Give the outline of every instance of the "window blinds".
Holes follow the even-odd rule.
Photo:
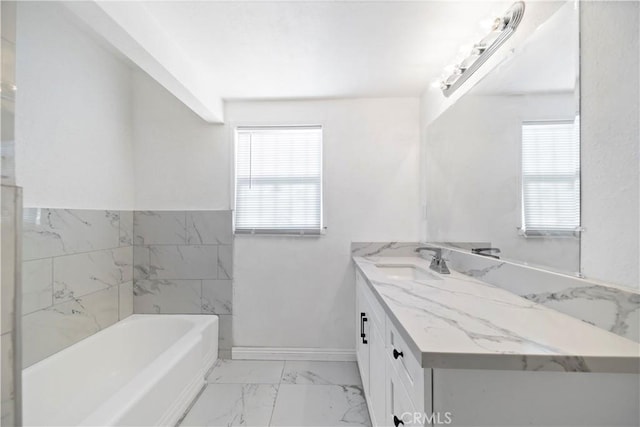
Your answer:
[[[322,130],[320,126],[302,126],[298,127],[241,127],[236,130],[236,146],[235,231],[241,233],[321,234],[322,226]]]
[[[522,178],[523,232],[527,235],[572,235],[578,232],[580,224],[580,164],[579,117],[575,121],[525,122],[522,126]]]

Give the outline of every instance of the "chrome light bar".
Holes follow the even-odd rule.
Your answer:
[[[448,97],[470,77],[513,33],[521,21],[525,10],[525,5],[522,0],[513,4],[505,13],[502,17],[496,18],[490,32],[474,46],[470,53],[460,64],[456,66],[451,74],[447,77],[443,79],[440,86],[443,92],[444,96]]]

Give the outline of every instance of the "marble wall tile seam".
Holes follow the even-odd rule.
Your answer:
[[[202,314],[227,315],[233,315],[233,282],[229,279],[218,279],[214,280],[204,279],[201,284],[201,302]],[[216,295],[209,295],[212,287],[204,288],[209,284],[204,282],[223,282],[222,284],[218,284],[216,292],[212,292]],[[228,295],[225,296],[224,286],[228,286]],[[229,298],[223,298],[226,296]]]
[[[64,255],[31,260],[23,262],[23,314],[27,314],[49,306],[69,300],[73,297],[80,297],[99,290],[121,285],[133,279],[133,259],[131,246],[124,246],[118,248],[90,251],[78,254]],[[48,271],[38,270],[36,266],[43,263]],[[83,269],[89,261],[94,269],[90,267]],[[26,266],[34,266],[35,270],[30,274],[31,269]]]
[[[23,209],[23,232],[25,244],[23,246],[23,261],[47,258],[52,256],[69,255],[89,251],[107,249],[112,249],[124,246],[121,241],[122,227],[122,218],[133,211],[85,209],[69,209],[32,207]],[[47,253],[46,256],[35,255],[33,251]],[[38,211],[38,219],[33,218],[34,211]],[[40,219],[43,210],[45,219]]]
[[[163,244],[174,245],[182,245],[187,244],[187,211],[147,211],[133,210],[133,232],[132,239],[134,245],[159,245]],[[176,226],[176,220],[181,222]]]
[[[25,367],[37,362],[74,344],[118,322],[119,318],[119,295],[117,289],[109,288],[35,312],[23,317],[23,332],[24,342],[23,361]]]
[[[111,252],[115,250],[119,250],[126,249],[131,246],[122,246],[120,247],[90,251],[75,254],[55,256],[47,258],[43,258],[34,260],[24,261],[26,262],[39,261],[43,260],[50,259],[55,261],[56,259],[73,257],[77,255],[87,255],[105,253]],[[120,281],[114,284],[120,284],[131,280],[131,276],[127,278],[124,278]],[[52,274],[54,271],[56,262],[52,262]],[[132,262],[128,265],[133,265],[133,257],[131,257]],[[114,264],[118,265],[116,261],[114,259]]]
[[[25,315],[53,305],[54,304],[53,289],[53,280],[54,276],[53,267],[53,258],[44,258],[36,260],[23,261],[22,278],[22,307],[21,316]],[[34,292],[31,288],[30,283],[27,279],[32,278],[32,270],[26,266],[31,266],[41,264],[47,261],[50,265],[46,266],[48,271],[46,274],[46,287],[40,287]],[[36,301],[37,308],[32,308],[32,302],[31,298],[35,293],[40,299],[45,292],[49,301],[44,303],[38,304]],[[35,272],[36,277],[39,275]]]
[[[104,210],[105,213],[117,212],[117,219],[118,227],[118,239],[113,246],[108,246],[86,250],[74,250],[61,254],[57,254],[52,256],[23,258],[23,261],[28,261],[63,256],[86,253],[103,250],[115,249],[132,245],[132,243],[127,244],[123,244],[122,240],[122,234],[123,230],[122,219],[123,214],[133,214],[133,211],[119,210],[121,211],[113,210]],[[27,209],[43,209],[52,210],[75,211],[77,210],[63,209],[39,208],[24,208]],[[24,233],[34,233],[34,230],[25,230]],[[82,211],[103,211],[101,210],[92,210],[88,209]],[[131,220],[131,230],[133,227],[133,217]]]
[[[22,316],[25,317],[38,312],[43,311],[54,309],[58,306],[67,304],[75,302],[81,304],[83,299],[91,298],[102,292],[108,291],[109,290],[115,288],[119,289],[120,285],[127,283],[128,282],[123,283],[118,285],[107,288],[100,289],[86,294],[55,303],[48,307],[36,310]]]
[[[94,292],[98,290],[114,287],[132,280],[133,276],[133,262],[132,247],[126,246],[117,248],[93,251],[81,254],[64,255],[52,257],[52,274],[51,281],[53,289],[53,303],[67,301],[75,297],[80,297]],[[82,271],[88,265],[88,271]]]
[[[232,244],[233,240],[232,225],[232,210],[197,210],[195,211],[134,211],[134,222],[135,226],[134,239],[134,244]]]
[[[136,259],[138,255],[134,255],[134,270],[139,273],[137,278],[153,278],[175,280],[211,280],[216,279],[221,280],[232,279],[233,275],[233,245],[199,244],[154,244],[152,245],[134,245],[134,250],[144,249],[148,250],[148,261],[146,252],[142,260]],[[202,273],[188,274],[169,273],[170,268],[182,268],[186,265],[199,261],[207,268],[216,269],[215,276],[212,271],[207,274]],[[212,253],[191,254],[185,257],[184,251],[202,250],[206,252],[216,247],[215,257]],[[168,251],[175,251],[174,254]]]
[[[134,211],[132,210],[130,211],[120,211],[118,224],[119,244],[121,246],[129,246],[133,245],[133,241],[134,237],[133,231]],[[123,226],[123,217],[127,215],[127,225],[126,230]]]
[[[135,245],[126,245],[124,246],[118,246],[94,249],[83,251],[73,252],[62,254],[50,256],[41,257],[33,258],[23,259],[23,262],[27,262],[43,260],[57,258],[70,256],[77,255],[89,254],[97,252],[108,251],[120,249],[124,248]]]
[[[151,279],[135,279],[134,284],[134,297],[137,301],[135,313],[142,313],[153,312],[157,313],[178,311],[183,314],[202,314],[229,315],[233,314],[232,280],[217,280]],[[197,295],[194,295],[194,286],[197,282]],[[191,299],[191,304],[187,301]]]

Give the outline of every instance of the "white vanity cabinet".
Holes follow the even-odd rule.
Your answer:
[[[373,426],[472,426],[511,425],[640,426],[640,381],[638,352],[640,345],[542,306],[534,306],[515,295],[455,273],[418,286],[395,276],[402,271],[389,272],[388,265],[415,265],[427,270],[424,260],[368,259],[355,257],[358,330],[357,358]]]
[[[360,374],[362,381],[364,390],[368,390],[369,386],[369,373],[370,369],[369,348],[369,341],[367,337],[370,335],[369,318],[370,309],[363,293],[363,280],[360,274],[356,274],[356,279],[356,323],[355,328],[356,334],[355,338],[356,346],[356,357]]]
[[[385,316],[384,311],[373,297],[361,275],[357,272],[356,279],[356,307],[357,311],[356,340],[356,355],[365,394],[371,418],[373,425],[383,425],[382,420],[385,415],[385,385],[386,376],[384,331],[385,333]]]
[[[405,425],[419,425],[413,422],[414,414],[431,413],[431,370],[422,369],[419,362],[415,359],[410,349],[386,315],[384,310],[378,302],[359,272],[356,272],[356,306],[357,312],[356,343],[356,355],[371,419],[373,426],[385,426],[404,425],[399,421],[406,420]]]

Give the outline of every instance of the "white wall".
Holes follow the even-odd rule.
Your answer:
[[[133,120],[135,179],[135,208],[139,210],[161,210],[230,209],[230,188],[231,142],[228,136],[228,129],[222,125],[207,123],[189,109],[163,87],[142,71],[134,71],[133,76]]]
[[[354,274],[350,258],[350,241],[416,241],[418,234],[418,199],[419,99],[372,99],[302,102],[229,103],[225,115],[231,124],[271,124],[319,123],[323,125],[324,158],[324,199],[327,234],[318,238],[241,236],[235,238],[234,295],[234,346],[318,347],[352,349],[354,344]]]
[[[227,209],[231,206],[233,127],[242,124],[300,124],[319,123],[324,126],[324,167],[326,235],[317,238],[240,236],[235,239],[234,262],[233,334],[235,346],[317,347],[349,349],[353,347],[354,309],[354,280],[349,251],[351,241],[400,240],[416,241],[418,234],[418,197],[419,99],[377,99],[281,102],[228,102],[224,113],[228,123],[224,126],[206,124],[171,95],[142,73],[134,76],[134,120],[136,179],[136,209]]]
[[[131,104],[130,69],[128,65],[72,23],[63,7],[51,2],[20,2],[18,6],[17,27],[17,51],[16,150],[16,184],[24,188],[24,206],[38,207],[114,209],[131,209],[133,205],[133,163],[131,137]]]
[[[639,126],[640,114],[639,106],[640,6],[639,2],[581,2],[581,94],[582,128],[581,144],[582,152],[582,223],[586,230],[582,237],[582,266],[585,276],[634,288],[640,288],[640,174],[640,130]]]

